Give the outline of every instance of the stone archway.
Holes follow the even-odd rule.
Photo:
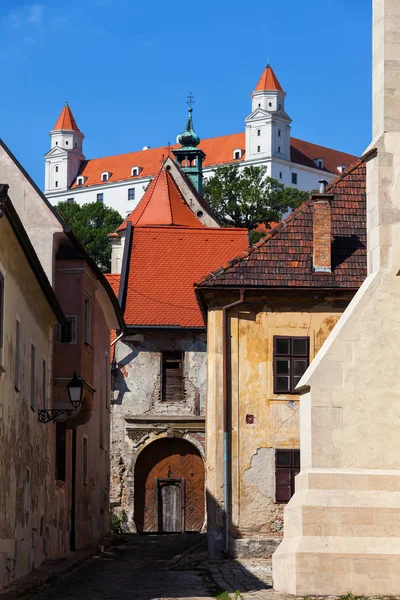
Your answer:
[[[169,532],[185,532],[201,531],[204,521],[205,493],[205,473],[203,460],[199,452],[191,443],[184,439],[172,437],[156,440],[145,447],[138,457],[135,465],[134,484],[134,512],[137,531],[142,533]]]

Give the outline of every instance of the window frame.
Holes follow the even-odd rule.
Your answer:
[[[162,403],[171,403],[173,404],[183,402],[185,401],[184,368],[185,352],[179,350],[177,351],[163,351],[161,354],[161,393],[160,395]],[[181,396],[175,399],[171,399],[167,391],[167,378],[166,373],[168,369],[164,366],[169,362],[181,363],[179,368],[181,372]],[[180,354],[180,358],[176,357],[174,359],[173,355],[177,355]]]
[[[14,387],[15,391],[20,392],[20,382],[21,366],[20,361],[21,355],[20,357],[21,343],[20,345],[21,339],[21,319],[17,313],[15,323],[15,346],[14,369]]]
[[[307,364],[303,374],[310,364],[310,336],[283,336],[275,335],[273,338],[273,384],[274,394],[278,395],[287,394],[291,395],[296,394],[295,388],[297,384],[294,380],[296,376],[294,372],[294,361],[306,360]],[[283,390],[278,390],[277,381],[278,374],[277,371],[277,364],[279,360],[287,360],[289,363],[289,371],[288,375],[289,381],[289,390],[281,391]],[[306,340],[306,354],[295,354],[293,350],[293,340]],[[289,340],[289,352],[286,354],[277,351],[277,342],[283,340]]]
[[[82,484],[85,486],[89,485],[88,484],[88,437],[85,433],[82,437]]]
[[[45,357],[43,357],[42,362],[42,409],[46,411],[47,405],[47,361]]]
[[[0,268],[0,365],[4,364],[3,363],[4,355],[4,325],[5,303],[5,278],[3,273]],[[1,369],[0,372],[1,375]]]
[[[102,192],[100,192],[96,194],[96,202],[102,203],[103,205],[104,201],[104,193]]]
[[[31,341],[30,364],[30,407],[34,412],[36,405],[35,389],[36,385],[36,347],[33,340]]]
[[[298,185],[298,174],[296,172],[292,172],[291,176],[291,180],[293,185]]]
[[[66,438],[67,432],[66,427],[64,422],[56,423],[56,428],[55,443],[56,447],[55,456],[55,478],[57,481],[64,482],[66,481]]]
[[[300,458],[300,449],[275,448],[275,502],[278,504],[287,504],[295,492],[295,477],[299,474],[301,467]],[[279,455],[287,455],[289,459],[289,463],[288,466],[282,466],[279,462]],[[283,498],[284,494],[280,495],[279,490],[290,487],[288,498]],[[282,480],[280,476],[289,475],[287,484],[281,482]]]
[[[85,294],[84,305],[84,343],[88,345],[92,344],[91,343],[91,336],[92,332],[91,321],[91,297],[89,294]]]
[[[128,201],[134,201],[136,198],[136,188],[128,188]],[[133,197],[130,196],[132,195]],[[132,193],[133,191],[133,195]]]

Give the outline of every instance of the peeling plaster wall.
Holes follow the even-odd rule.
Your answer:
[[[296,309],[292,299],[287,297],[280,300],[270,298],[263,302],[256,299],[232,311],[230,318],[230,360],[232,427],[232,522],[233,554],[256,553],[271,553],[276,547],[283,535],[283,505],[275,503],[275,448],[299,449],[299,395],[274,394],[273,381],[273,339],[274,335],[287,336],[310,336],[310,360],[314,356],[339,318],[343,309],[331,298],[306,301],[303,297]],[[222,541],[223,471],[222,355],[222,311],[217,308],[208,311],[207,463],[207,479],[209,514],[209,546],[211,555],[218,554]],[[246,415],[254,415],[254,424],[246,424]],[[348,294],[346,302],[342,302],[343,308],[350,299]]]
[[[116,344],[115,356],[120,370],[114,381],[114,398],[112,407],[111,446],[111,506],[116,513],[124,518],[126,530],[135,531],[134,514],[134,468],[136,459],[144,444],[166,434],[172,428],[175,433],[193,443],[204,456],[204,435],[202,428],[188,430],[178,422],[174,422],[174,417],[200,417],[205,415],[206,391],[206,336],[205,332],[149,330],[145,332],[128,336]],[[161,359],[163,351],[184,351],[184,377],[185,401],[181,403],[167,403],[161,401]],[[160,421],[153,426],[141,427],[139,423],[135,428],[128,427],[127,420],[141,417],[160,417]]]

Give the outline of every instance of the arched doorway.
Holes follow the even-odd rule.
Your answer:
[[[178,438],[164,438],[155,441],[148,445],[139,455],[135,467],[134,516],[138,532],[148,533],[153,532],[187,532],[200,531],[204,521],[205,491],[205,477],[203,461],[197,449],[186,440]]]

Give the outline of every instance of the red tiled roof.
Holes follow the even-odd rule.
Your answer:
[[[165,158],[167,151],[165,147],[156,148],[84,161],[79,174],[86,177],[84,187],[105,183],[101,181],[101,174],[105,171],[111,172],[109,183],[119,181],[139,179],[143,177],[153,177],[159,170],[161,161]],[[355,156],[300,140],[291,137],[291,159],[294,163],[315,168],[316,166],[313,159],[320,158],[324,159],[324,167],[321,171],[326,171],[336,175],[340,172],[336,168],[341,165],[351,165],[357,158]],[[216,166],[244,160],[245,152],[240,160],[233,160],[233,150],[239,148],[245,150],[245,132],[201,140],[200,147],[206,155],[204,167]],[[138,165],[142,170],[138,176],[131,177],[131,168]],[[170,148],[180,148],[179,143]],[[72,188],[76,187],[76,180],[73,181]]]
[[[248,233],[245,229],[160,227],[135,227],[133,231],[133,236],[129,269],[125,315],[126,325],[193,327],[203,327],[203,321],[194,293],[194,282],[206,273],[215,268],[230,257],[244,250],[248,244]]]
[[[360,160],[328,187],[328,192],[335,195],[331,201],[332,213],[332,274],[318,274],[313,271],[313,216],[312,197],[308,200],[269,233],[259,242],[214,272],[203,278],[197,285],[201,287],[217,287],[233,286],[288,287],[359,288],[367,274],[366,249],[366,163]]]
[[[162,166],[154,179],[137,206],[116,231],[120,231],[126,228],[126,224],[130,221],[134,225],[154,225],[194,227],[198,228],[204,226],[200,220],[196,217],[190,208],[172,176],[168,170]]]
[[[120,280],[120,274],[105,274],[105,276],[109,283],[116,297],[118,297],[119,288]]]
[[[62,110],[55,125],[53,130],[70,130],[79,131],[79,129],[74,118],[71,110],[67,103]]]
[[[254,91],[283,91],[283,90],[272,68],[268,65],[267,65]]]

